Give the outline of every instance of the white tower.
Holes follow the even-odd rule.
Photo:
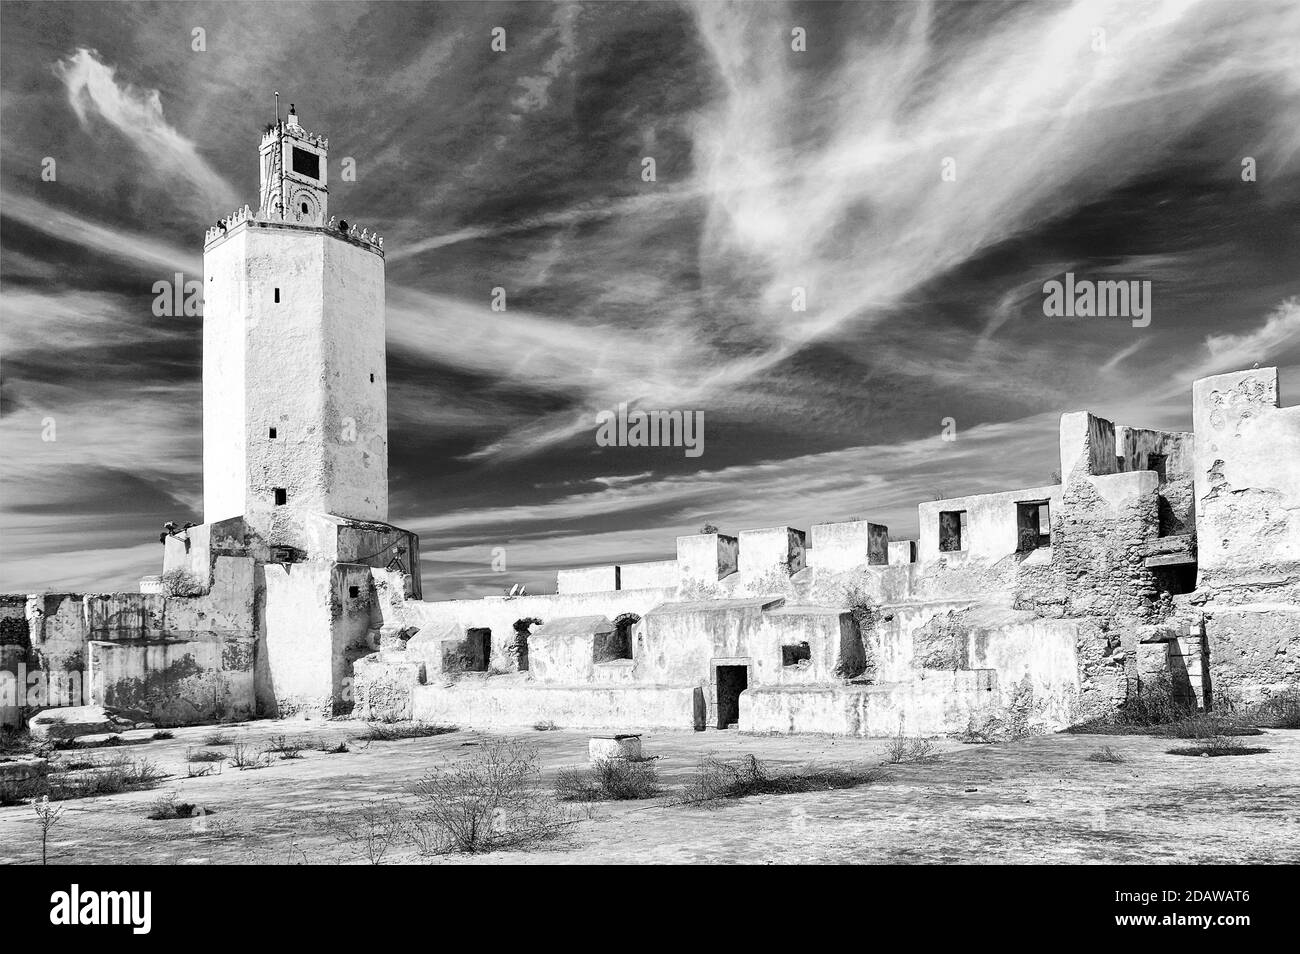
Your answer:
[[[307,134],[292,110],[288,120],[269,126],[261,144],[261,198],[256,213],[246,207],[208,231],[205,247],[204,370],[204,521],[209,522],[288,507],[365,520],[387,521],[387,441],[383,241],[363,230],[327,219],[327,140]]]

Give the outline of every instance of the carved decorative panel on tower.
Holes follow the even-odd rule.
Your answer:
[[[268,126],[261,143],[261,183],[258,215],[267,218],[314,225],[323,225],[328,211],[327,165],[328,139],[308,134],[301,125],[295,106],[291,106],[288,118]]]
[[[209,230],[205,250],[204,371],[204,520],[302,509],[363,520],[387,521],[387,434],[383,240],[359,229],[341,229],[325,221],[327,140],[307,135],[292,112],[288,120],[271,126],[261,142],[262,197],[256,214],[246,207]]]

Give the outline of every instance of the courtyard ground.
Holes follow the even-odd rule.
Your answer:
[[[1201,758],[1165,754],[1186,741],[1137,736],[1046,735],[1012,743],[970,746],[936,739],[937,762],[881,766],[885,777],[855,789],[740,799],[714,808],[673,804],[668,796],[649,801],[601,803],[571,826],[564,839],[529,850],[435,858],[435,863],[1295,863],[1300,860],[1300,730],[1268,730],[1246,742],[1270,750],[1253,756]],[[103,749],[57,753],[60,759],[110,758],[122,753],[154,760],[167,777],[150,790],[59,802],[65,811],[49,837],[49,863],[120,864],[348,863],[363,859],[319,821],[322,812],[356,812],[375,799],[404,795],[434,764],[471,757],[488,734],[468,728],[444,735],[383,742],[350,741],[346,754],[305,749],[302,756],[244,772],[224,763],[218,774],[187,778],[186,751],[202,748],[216,727],[174,729],[174,738]],[[775,769],[838,765],[880,765],[888,741],[808,736],[749,736],[730,731],[647,734],[642,742],[669,790],[684,785],[706,753],[729,759],[752,754]],[[258,747],[283,734],[316,744],[350,739],[367,728],[356,722],[260,721],[219,728],[232,742]],[[546,786],[561,768],[585,765],[589,732],[520,730],[494,733],[535,745]],[[0,864],[40,863],[40,831],[31,805],[0,807]],[[210,812],[202,819],[148,820],[151,803],[169,792]],[[1088,761],[1104,744],[1123,757],[1123,762]],[[385,862],[423,862],[411,849],[401,848]]]

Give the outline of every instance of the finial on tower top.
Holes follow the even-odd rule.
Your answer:
[[[292,126],[300,126],[299,118],[297,114],[295,105],[291,103],[287,119],[287,123]]]

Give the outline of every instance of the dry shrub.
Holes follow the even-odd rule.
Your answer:
[[[1114,751],[1112,747],[1108,746],[1102,746],[1101,748],[1089,754],[1086,758],[1090,761],[1102,763],[1121,763],[1126,761],[1124,757]]]
[[[844,789],[871,783],[884,777],[882,773],[870,768],[856,768],[851,766],[809,767],[801,771],[775,773],[752,755],[736,761],[726,761],[709,754],[699,763],[695,774],[676,800],[681,804],[714,804],[724,801],[760,795],[778,795]]]
[[[600,801],[637,800],[651,798],[660,793],[658,773],[653,762],[647,760],[637,761],[622,759],[603,759],[597,761],[588,769],[575,768],[562,770],[557,776],[554,788],[557,797],[564,801]]]
[[[413,722],[391,723],[371,722],[365,731],[354,738],[361,741],[390,741],[429,737],[456,732],[460,728],[454,725]]]
[[[237,743],[232,747],[229,759],[232,765],[241,770],[247,770],[263,768],[268,764],[268,757],[265,751],[257,750],[251,745],[243,743]]]
[[[914,763],[929,763],[937,761],[939,757],[930,741],[919,736],[910,737],[905,735],[901,725],[898,734],[886,746],[884,763],[889,764]]]
[[[149,811],[146,816],[149,820],[167,820],[192,817],[195,813],[197,806],[192,803],[186,803],[178,802],[178,792],[169,792],[162,795],[151,803]]]
[[[1166,753],[1173,755],[1205,757],[1242,756],[1268,753],[1268,748],[1245,746],[1238,738],[1231,736],[1216,736],[1200,740],[1196,745],[1169,749]]]
[[[301,754],[306,745],[301,739],[290,739],[285,735],[271,736],[265,750],[268,753],[278,754],[283,759],[297,759],[302,757]]]
[[[352,852],[371,865],[379,865],[399,843],[411,839],[413,820],[408,817],[400,804],[392,800],[370,800],[360,811],[328,813],[320,816],[321,827]]]
[[[0,784],[0,804],[15,804],[46,798],[52,801],[116,794],[123,791],[149,789],[165,777],[154,761],[147,759],[132,759],[123,753],[108,761],[81,763],[82,767],[76,770],[62,771],[46,769],[42,774],[29,778]]]
[[[455,762],[448,760],[428,774],[415,788],[420,804],[411,812],[422,851],[433,854],[455,852],[476,853],[528,847],[556,837],[575,820],[551,795],[538,789],[540,774],[536,752],[522,743],[497,739],[483,742],[469,758]]]
[[[187,749],[186,756],[186,761],[191,763],[198,762],[223,762],[227,757],[225,753],[209,749]]]

